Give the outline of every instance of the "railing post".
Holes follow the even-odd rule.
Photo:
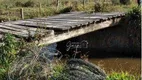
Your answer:
[[[59,8],[59,0],[57,0],[57,11]]]
[[[22,7],[20,10],[20,13],[21,19],[24,19],[24,12]]]
[[[83,0],[83,8],[85,11],[85,0]]]
[[[8,11],[8,21],[10,21],[10,11]]]

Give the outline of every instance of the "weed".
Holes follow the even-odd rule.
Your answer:
[[[6,78],[6,74],[9,69],[9,68],[11,64],[15,59],[16,57],[16,53],[19,51],[20,43],[16,41],[16,40],[12,35],[8,34],[6,34],[4,38],[2,40],[2,45],[0,47],[0,68],[1,66],[0,71],[0,79],[5,79]]]
[[[141,78],[137,76],[137,77],[132,75],[127,72],[123,72],[119,73],[115,72],[112,72],[112,73],[108,75],[106,80],[139,80]]]

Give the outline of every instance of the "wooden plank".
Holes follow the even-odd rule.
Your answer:
[[[125,13],[116,12],[113,12],[109,13],[94,13],[90,15],[98,16],[96,15],[101,16],[107,16],[111,18],[112,17],[116,17],[121,16]]]
[[[32,21],[27,21],[25,20],[14,22],[14,24],[25,26],[37,27],[41,26],[39,27],[50,28],[54,29],[67,30],[73,28],[74,28],[80,25],[84,25],[88,23],[92,23],[94,21],[92,20],[87,19],[86,21],[85,17],[83,21],[83,19],[78,20],[70,19],[51,19],[47,21],[46,19],[46,22],[36,22],[35,20],[35,22],[31,20]],[[95,18],[94,20],[96,20]]]
[[[17,36],[24,37],[34,37],[36,33],[37,34],[38,34],[42,36],[53,35],[54,35],[54,31],[51,30],[45,33],[46,32],[23,32],[10,30],[8,29],[0,28],[0,32],[3,33],[9,33]]]
[[[93,20],[88,20],[90,21],[86,20],[88,21],[84,20],[74,20],[66,21],[68,20],[63,21],[59,20],[60,21],[55,21],[51,22],[51,20],[49,24],[49,22],[39,22],[41,23],[38,25],[34,23],[21,23],[19,24],[25,26],[29,26],[38,27],[40,25],[40,27],[50,28],[54,29],[67,30],[71,29],[72,28],[78,27],[82,25],[86,25],[88,23],[93,23]]]
[[[38,28],[34,28],[25,26],[21,26],[15,25],[8,23],[10,24],[6,23],[8,24],[4,24],[2,25],[9,27],[7,28],[11,27],[9,28],[14,28],[15,30],[15,27],[18,31],[25,32],[27,35],[27,33],[31,33],[42,34],[42,33],[45,34],[43,33],[49,34],[53,33],[54,35],[54,31],[53,30],[49,30]],[[31,35],[29,36],[33,36],[35,35]]]
[[[47,22],[47,24],[43,22],[37,22],[29,21],[22,20],[14,22],[12,24],[18,25],[31,27],[40,28],[54,28],[63,30],[70,29],[70,26],[64,26],[66,27],[62,26],[54,25],[49,25]]]
[[[26,30],[36,31],[37,29],[38,28],[34,28],[26,26],[21,26],[10,23],[6,22],[4,23],[2,23],[2,25],[11,27],[19,29]]]
[[[36,31],[23,29],[15,28],[10,26],[0,25],[1,30],[2,29],[6,29],[11,31],[20,32],[24,34],[28,34],[31,36],[35,36],[33,35],[37,32]],[[29,34],[29,33],[30,33],[31,34]]]
[[[3,25],[0,24],[0,28],[8,29],[11,30],[15,31],[24,32],[28,30],[24,30],[20,29],[7,26]]]
[[[57,21],[55,25],[55,21],[54,23],[44,22],[39,22],[38,26],[36,22],[32,22],[31,20],[31,22],[25,21],[25,23],[17,23],[20,25],[26,26],[39,27],[37,26],[48,28],[55,28],[63,30],[67,30],[76,25],[80,25],[81,24],[77,22],[73,22],[73,19],[72,21],[71,19],[72,22],[71,22]],[[82,20],[86,22],[81,22],[84,23],[89,22],[84,20]]]
[[[0,28],[0,32],[4,33],[8,33],[12,34],[23,37],[28,37],[28,34],[22,33],[23,32],[14,31],[6,29],[4,29]]]
[[[43,29],[34,31],[32,30],[28,30],[15,28],[9,26],[1,25],[0,26],[0,30],[1,28],[0,32],[6,33],[10,33],[15,35],[25,37],[32,36],[32,37],[36,34],[44,34],[47,33],[45,34],[49,33],[50,35],[51,30],[47,30]]]
[[[58,19],[54,20],[54,19],[44,21],[36,20],[35,19],[30,21],[36,22],[40,21],[38,22],[41,23],[45,25],[49,25],[47,27],[50,25],[56,26],[60,27],[57,25],[61,25],[61,27],[69,27],[67,26],[71,27],[70,26],[73,28],[74,28],[80,25],[84,24],[85,25],[87,23],[92,23],[96,21],[94,18],[94,20],[84,19],[76,19],[78,20],[72,19]],[[52,27],[53,29],[58,27]],[[67,25],[62,25],[65,24]]]

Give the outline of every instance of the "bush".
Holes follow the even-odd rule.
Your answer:
[[[111,0],[113,4],[117,5],[120,4],[120,0]]]
[[[9,68],[11,64],[15,59],[16,57],[16,53],[18,52],[20,45],[20,43],[16,41],[16,40],[12,35],[8,34],[6,34],[4,38],[2,40],[2,44],[0,46],[0,79],[2,80],[6,80],[7,76],[6,75]]]
[[[13,35],[7,34],[6,34],[2,41],[3,43],[0,47],[0,54],[1,52],[0,57],[0,64],[1,66],[5,66],[5,67],[10,65],[10,63],[14,60],[15,56],[15,54],[16,54],[18,50],[20,45],[19,46],[19,42],[16,41],[15,37],[11,36]]]
[[[130,0],[120,0],[120,3],[126,5],[126,4],[130,4]]]
[[[59,13],[63,13],[70,12],[72,9],[72,7],[67,7],[65,8],[60,10]]]
[[[35,44],[26,45],[19,51],[18,55],[19,55],[17,59],[15,59],[15,60],[10,67],[9,72],[8,70],[8,75],[10,79],[11,80],[24,80],[22,79],[27,80],[51,80],[50,78],[51,76],[58,77],[60,73],[61,73],[63,69],[63,65],[58,64],[57,66],[55,62],[54,61],[54,65],[52,64],[50,58],[49,60],[50,55],[51,54],[47,52],[49,51],[40,51],[43,49],[41,49],[42,47],[37,46],[37,44],[33,43]]]
[[[100,2],[96,4],[95,7],[95,12],[107,12],[118,11],[116,10],[121,9],[121,7],[117,8],[115,8],[119,6],[110,5],[112,4],[109,3]]]
[[[30,0],[26,2],[26,4],[25,2],[23,6],[26,7],[32,7],[36,6],[36,3],[33,1]]]
[[[134,20],[138,20],[139,22],[141,19],[141,7],[133,7],[126,15],[126,16],[130,21]]]
[[[24,4],[22,2],[18,1],[15,3],[16,8],[17,7],[22,7]]]
[[[139,56],[141,54],[139,54],[141,50],[141,8],[139,7],[133,7],[130,11],[129,10],[127,14],[126,12],[126,17],[125,15],[124,19],[121,20],[121,25],[127,29],[125,30],[129,39],[130,39],[130,42],[132,46],[129,48],[134,50],[136,54],[134,54]]]

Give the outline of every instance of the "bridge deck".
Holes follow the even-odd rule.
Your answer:
[[[83,12],[68,12],[70,13],[61,14],[54,16],[47,17],[43,18],[39,18],[29,19],[24,20],[12,21],[0,23],[0,38],[1,38],[3,34],[8,33],[14,34],[14,35],[26,38],[33,37],[35,37],[36,34],[40,34],[40,35],[44,36],[41,42],[41,45],[44,44],[56,42],[63,40],[80,35],[96,30],[97,30],[97,28],[97,26],[101,26],[98,29],[102,29],[103,28],[108,27],[112,24],[115,24],[116,19],[123,17],[126,14],[118,12],[108,13],[91,13],[91,14]],[[88,29],[85,31],[82,33],[75,32],[74,36],[73,34],[72,36],[73,32],[72,31],[83,29],[85,30],[86,26]],[[96,28],[93,29],[89,26],[93,27],[94,27],[95,26]],[[92,29],[93,30],[89,31],[87,30],[90,29]],[[103,22],[108,22],[109,20],[109,23],[105,23]],[[94,25],[92,26],[92,23]],[[53,41],[51,40],[52,38],[53,40]],[[61,38],[63,39],[58,39]],[[59,36],[60,34],[60,38]],[[108,25],[105,25],[106,24]]]

